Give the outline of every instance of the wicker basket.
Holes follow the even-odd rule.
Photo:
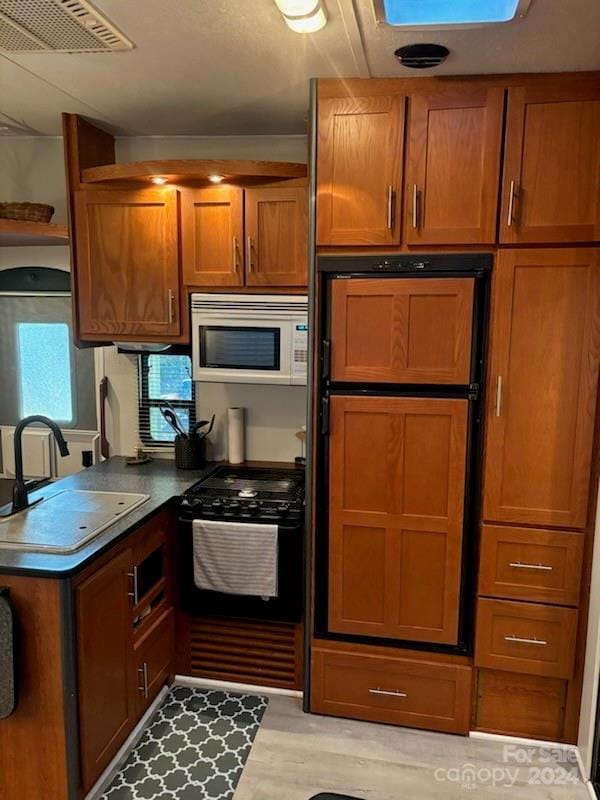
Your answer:
[[[27,202],[17,203],[4,202],[0,204],[0,218],[29,221],[34,222],[49,222],[55,210],[53,206],[45,204],[33,203]]]

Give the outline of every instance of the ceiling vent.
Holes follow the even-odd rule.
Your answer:
[[[401,47],[394,52],[394,55],[403,66],[415,69],[424,69],[438,66],[445,60],[449,54],[449,50],[445,46],[437,44],[420,43]]]
[[[105,53],[133,49],[133,43],[127,38],[86,0],[0,0],[0,50],[7,52],[90,52]]]

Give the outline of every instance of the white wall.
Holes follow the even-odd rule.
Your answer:
[[[198,387],[199,413],[205,416],[217,413],[215,433],[211,435],[213,456],[222,457],[225,452],[224,422],[227,406],[243,406],[247,408],[247,458],[257,460],[291,460],[300,453],[300,442],[294,437],[306,418],[306,390],[301,387],[280,387],[203,384]],[[53,222],[67,222],[67,214],[62,139],[54,137],[12,137],[0,140],[0,200],[45,202],[56,206]],[[307,158],[306,138],[302,136],[234,136],[230,137],[140,137],[116,139],[117,161],[131,161],[161,158],[223,158],[305,162]],[[107,417],[107,434],[113,454],[133,455],[138,444],[137,421],[137,384],[136,357],[117,353],[116,348],[103,348],[104,365],[109,381]],[[30,248],[0,248],[0,269],[18,266],[50,266],[69,269],[69,251],[67,247],[34,247]]]

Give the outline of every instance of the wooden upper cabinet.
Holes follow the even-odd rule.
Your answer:
[[[336,396],[330,399],[329,530],[329,628],[331,632],[450,644],[457,644],[460,590],[466,439],[468,400],[454,399]]]
[[[128,594],[130,590],[128,574],[132,561],[132,551],[127,549],[107,563],[80,584],[75,591],[80,742],[83,789],[87,791],[114,757],[133,727],[135,714],[135,698],[133,682],[131,612]]]
[[[392,278],[336,280],[332,283],[331,333],[331,377],[333,381],[468,384],[470,379],[474,279]]]
[[[506,243],[550,243],[599,241],[600,235],[600,81],[581,78],[567,84],[563,81],[551,85],[513,88],[509,92],[501,214],[500,241]]]
[[[508,522],[582,529],[586,523],[600,352],[600,251],[591,249],[501,250],[495,273],[492,325],[492,345],[487,412],[487,435],[484,484],[484,520],[492,522]]]
[[[77,252],[76,284],[79,333],[85,337],[152,337],[156,339],[177,337],[181,330],[179,302],[180,288],[178,238],[178,195],[175,189],[160,190],[120,191],[90,190],[76,192],[75,201],[77,236],[76,240]]]
[[[198,190],[187,190],[182,192],[182,257],[184,282],[191,286],[238,286],[244,283],[243,242],[243,190],[236,187],[215,187]]]
[[[318,112],[317,177],[317,245],[387,245],[400,243],[400,215],[402,176],[402,158],[405,97],[397,95],[384,96],[319,99]]]
[[[408,244],[492,244],[496,238],[496,222],[504,92],[502,88],[458,89],[432,94],[417,94],[410,97],[408,119],[405,206],[405,220],[406,240]]]
[[[245,191],[246,229],[246,252],[245,256],[246,286],[301,286],[307,284],[307,236],[308,224],[307,217],[308,205],[307,190],[303,187],[249,189]]]

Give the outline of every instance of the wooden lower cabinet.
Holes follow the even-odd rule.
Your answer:
[[[467,733],[469,728],[472,667],[450,663],[436,662],[434,654],[427,654],[427,660],[414,660],[402,656],[400,651],[390,651],[389,655],[376,654],[364,646],[358,653],[349,644],[347,649],[329,649],[325,643],[312,649],[312,667],[311,711],[315,713],[456,733]]]
[[[138,717],[147,709],[171,674],[174,657],[175,637],[175,614],[173,608],[168,608],[134,646],[134,659],[136,678],[136,708]]]
[[[551,677],[569,679],[573,674],[578,613],[576,609],[537,604],[480,598],[478,602],[475,654],[475,665],[490,668]]]
[[[567,687],[567,681],[563,680],[489,669],[480,669],[476,671],[476,697],[473,729],[484,732],[555,741],[562,741],[563,735]]]
[[[149,520],[112,552],[101,558],[99,564],[92,563],[75,581],[74,593],[77,659],[77,683],[82,790],[87,793],[112,760],[154,698],[172,674],[175,655],[175,614],[171,602],[170,564],[168,538],[170,518],[168,512],[161,512]]]
[[[580,532],[569,532],[519,528],[521,527],[483,525],[480,552],[479,595],[510,599],[575,606],[579,603],[584,537]]]
[[[89,789],[115,755],[135,724],[135,710],[132,659],[132,630],[128,592],[130,588],[128,575],[132,562],[132,551],[127,549],[93,573],[75,589],[80,743],[82,782],[84,789]]]

